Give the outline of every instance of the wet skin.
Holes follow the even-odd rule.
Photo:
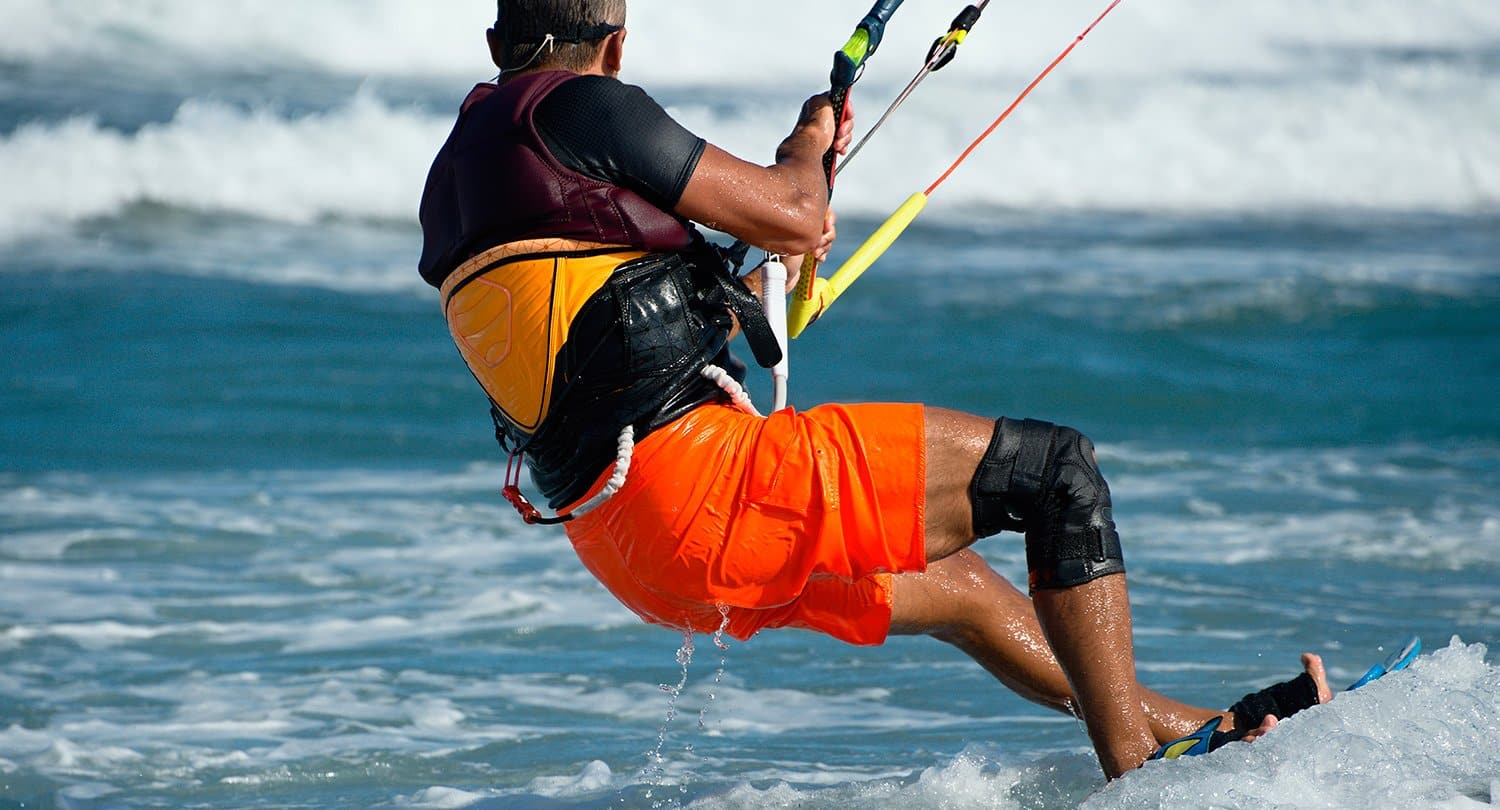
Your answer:
[[[1223,717],[1223,730],[1234,727],[1231,713],[1181,704],[1145,688],[1136,679],[1128,594],[1124,574],[1109,575],[1068,589],[1042,590],[1028,599],[968,548],[975,542],[968,486],[995,428],[993,419],[929,407],[926,411],[927,470],[926,537],[928,571],[894,577],[892,633],[930,635],[960,648],[1010,689],[1035,702],[1083,718],[1105,774],[1111,779],[1140,766],[1161,744],[1189,734],[1215,715]],[[836,125],[827,94],[817,94],[804,104],[797,122],[768,166],[755,165],[708,144],[673,211],[787,258],[789,291],[796,283],[802,253],[825,257],[835,235],[821,158],[831,146],[842,154],[852,140],[852,116]],[[584,74],[617,76],[622,68],[625,29],[606,36]],[[1302,663],[1318,684],[1320,700],[1329,699],[1320,659],[1304,654]],[[1270,716],[1244,739],[1256,739],[1277,725]],[[490,32],[491,48],[499,65],[498,36]],[[543,61],[530,70],[548,69]]]
[[[1006,686],[1031,701],[1083,718],[1106,775],[1113,778],[1139,766],[1162,744],[1192,733],[1214,716],[1222,717],[1221,731],[1234,728],[1232,713],[1178,703],[1145,687],[1136,681],[1127,588],[1124,574],[1110,575],[1070,589],[1039,591],[1029,599],[968,548],[975,542],[968,488],[995,428],[993,419],[927,407],[927,572],[894,577],[892,634],[927,634],[960,648]],[[1317,684],[1320,703],[1332,699],[1320,657],[1304,653],[1301,663]],[[1244,738],[1251,742],[1275,727],[1277,719],[1269,716]],[[998,539],[1020,541],[1019,535],[1001,534]]]

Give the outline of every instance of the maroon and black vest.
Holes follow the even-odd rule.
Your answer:
[[[559,239],[635,248],[647,254],[615,269],[610,278],[572,317],[570,335],[557,354],[551,403],[540,426],[528,435],[492,407],[502,448],[525,452],[534,479],[554,509],[579,497],[615,457],[616,438],[625,424],[634,426],[637,440],[691,409],[721,396],[719,388],[699,374],[704,365],[736,366],[727,349],[734,311],[759,362],[769,368],[782,354],[758,303],[727,267],[720,252],[682,220],[629,189],[592,178],[561,164],[545,145],[532,120],[535,108],[550,92],[577,74],[552,70],[521,76],[499,85],[479,84],[466,99],[454,128],[433,164],[420,208],[424,245],[419,267],[422,277],[436,287],[467,260],[498,246],[530,239]]]
[[[533,111],[549,92],[578,74],[565,71],[546,71],[519,76],[500,85],[478,84],[463,103],[458,120],[431,168],[419,211],[425,240],[418,270],[427,282],[438,287],[450,272],[472,256],[500,244],[535,238],[560,238],[612,245],[626,245],[649,251],[680,251],[692,245],[692,233],[685,221],[655,205],[636,192],[582,174],[561,164],[549,151],[533,124]]]

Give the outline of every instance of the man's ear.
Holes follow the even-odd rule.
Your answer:
[[[492,28],[486,30],[486,37],[492,60],[497,69],[503,70],[504,49],[501,35],[496,29]]]
[[[602,49],[602,62],[601,67],[606,76],[617,77],[621,70],[623,59],[623,47],[627,32],[624,28],[610,34],[605,41]]]

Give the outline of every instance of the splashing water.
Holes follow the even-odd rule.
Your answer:
[[[655,745],[647,756],[647,763],[640,775],[640,781],[649,785],[663,786],[667,784],[664,750],[669,727],[677,713],[677,702],[687,686],[690,666],[695,649],[693,634],[689,627],[683,630],[683,642],[676,652],[675,658],[680,667],[680,678],[676,684],[659,684],[659,689],[668,695],[667,709],[662,723],[659,728]],[[649,799],[653,797],[653,791],[648,789],[644,795]],[[661,807],[661,801],[655,801],[653,807]]]
[[[714,645],[721,653],[718,666],[704,704],[700,709],[697,726],[700,732],[707,732],[706,723],[706,716],[716,697],[717,691],[724,677],[727,660],[725,653],[730,649],[724,638],[729,622],[729,606],[721,604],[719,610],[721,617],[721,623],[713,634],[712,639]],[[691,743],[686,748],[691,751]]]
[[[672,799],[655,797],[655,788],[669,786],[665,751],[669,729],[678,714],[678,702],[686,690],[690,668],[696,648],[692,629],[683,629],[683,642],[676,652],[675,659],[681,669],[677,684],[659,684],[657,688],[668,695],[668,705],[653,748],[647,755],[647,762],[638,779],[648,787],[642,796],[651,801],[653,809],[667,806]],[[727,660],[723,653],[730,649],[725,637],[729,622],[729,607],[720,604],[721,623],[712,635],[712,642],[721,653],[711,686],[697,717],[697,729],[706,731],[706,718],[724,676]],[[685,780],[677,784],[677,792],[683,796],[687,795],[688,785]],[[694,745],[690,742],[683,745],[683,753],[690,755],[694,754]]]

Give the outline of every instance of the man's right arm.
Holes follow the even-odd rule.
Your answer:
[[[823,238],[829,191],[821,160],[836,136],[832,108],[825,93],[807,100],[796,127],[778,148],[774,165],[764,167],[744,161],[708,143],[677,204],[676,213],[764,249],[785,254],[801,254],[818,249]]]

